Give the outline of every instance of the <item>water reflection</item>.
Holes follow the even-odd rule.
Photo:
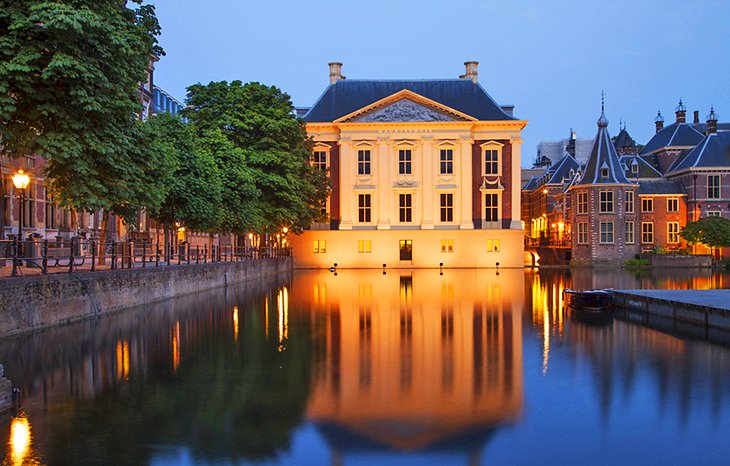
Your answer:
[[[729,285],[728,276],[701,271],[664,273],[584,271],[467,270],[430,270],[374,272],[341,270],[336,274],[311,270],[226,291],[216,290],[113,316],[0,342],[0,361],[24,398],[21,413],[0,420],[4,464],[146,464],[269,462],[301,464],[386,462],[406,458],[417,463],[586,463],[599,456],[612,463],[692,462],[698,455],[710,462],[726,462],[720,445],[730,425],[730,349],[676,334],[677,327],[646,322],[661,331],[620,319],[600,328],[571,321],[563,310],[563,288],[697,288]],[[534,448],[535,439],[552,448]]]
[[[340,271],[337,276],[327,273],[296,274],[291,306],[301,312],[307,312],[313,323],[313,332],[321,337],[321,345],[315,348],[314,382],[307,410],[308,417],[317,425],[337,456],[365,447],[411,451],[429,448],[445,448],[458,440],[471,439],[460,447],[467,452],[481,449],[481,442],[500,426],[518,420],[522,407],[522,364],[521,313],[524,302],[523,292],[512,284],[522,279],[522,271],[504,271],[498,276],[492,271],[448,271],[441,275],[431,270],[383,274],[378,272]]]

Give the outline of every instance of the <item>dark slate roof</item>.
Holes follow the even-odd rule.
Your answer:
[[[580,181],[577,185],[598,184],[633,184],[626,177],[620,163],[618,155],[607,130],[608,122],[602,109],[601,116],[597,122],[598,130],[591,153],[588,160],[582,177]],[[608,177],[601,177],[601,168],[608,168]]]
[[[639,195],[673,195],[671,194],[682,195],[686,193],[680,181],[659,180],[654,181],[640,181],[638,191]]]
[[[695,126],[699,125],[684,123],[672,123],[664,128],[654,135],[642,150],[640,154],[646,154],[651,153],[666,147],[673,147],[682,146],[684,147],[697,145],[704,137],[703,131],[698,130]]]
[[[540,178],[532,176],[530,179],[523,189],[523,190],[527,191],[531,191],[537,188],[538,186],[537,180]]]
[[[620,158],[621,163],[625,168],[625,174],[628,179],[659,178],[663,176],[661,172],[643,157],[636,155],[625,155]],[[639,172],[635,173],[632,170],[632,164],[636,164]]]
[[[487,93],[479,84],[467,79],[448,79],[446,80],[341,80],[329,86],[315,104],[303,118],[307,122],[331,122],[396,93],[406,89],[482,121],[505,120],[514,120],[515,118],[507,114]]]
[[[579,165],[575,159],[569,154],[567,154],[552,167],[548,170],[553,174],[547,182],[549,184],[562,184],[565,179],[570,178],[570,173],[571,169],[574,173],[579,169]]]
[[[636,144],[632,137],[629,134],[625,128],[622,128],[616,138],[614,142],[614,146],[617,150],[621,149],[625,147],[636,147]]]
[[[693,150],[691,150],[687,155],[672,166],[669,172],[674,172],[690,168],[710,168],[719,167],[730,168],[730,132],[719,132],[707,135]]]

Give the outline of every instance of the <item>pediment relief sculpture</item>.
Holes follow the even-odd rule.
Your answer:
[[[358,122],[429,122],[452,121],[462,121],[452,116],[430,107],[420,104],[409,99],[401,99],[385,107],[374,110],[360,117],[352,120]]]

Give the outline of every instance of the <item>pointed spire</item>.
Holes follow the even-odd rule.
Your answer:
[[[605,98],[605,94],[602,90],[601,97],[601,115],[598,120],[596,125],[600,128],[605,128],[608,126],[609,122],[605,115],[604,110]]]
[[[658,133],[663,127],[664,123],[664,119],[662,115],[660,110],[658,110],[657,115],[654,120],[655,122],[656,133]]]

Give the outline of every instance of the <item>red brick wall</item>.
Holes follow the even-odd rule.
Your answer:
[[[511,186],[512,174],[512,148],[509,140],[497,140],[497,142],[503,145],[502,150],[501,169],[503,174],[500,178],[500,182],[504,189],[502,193],[502,210],[503,228],[509,228],[512,218],[511,204],[512,198]],[[482,184],[483,177],[482,172],[482,149],[480,146],[488,140],[475,140],[472,146],[472,215],[475,226],[480,224],[480,221],[483,216],[482,212],[483,208],[481,191],[479,189]]]

